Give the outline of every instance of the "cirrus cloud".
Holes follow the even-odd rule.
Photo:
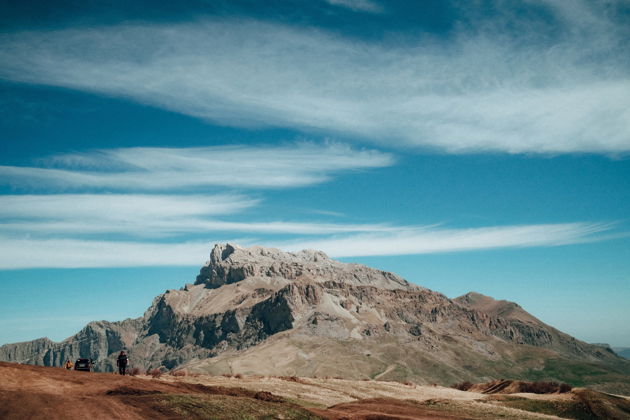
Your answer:
[[[608,238],[598,235],[613,228],[611,224],[603,223],[565,223],[561,224],[516,225],[470,228],[409,227],[405,230],[393,233],[370,233],[331,237],[322,239],[280,242],[277,246],[294,251],[307,248],[323,250],[331,255],[338,257],[426,254],[482,250],[502,248],[519,248],[545,246],[557,246],[596,241]]]
[[[575,1],[570,9],[559,2],[533,2],[546,6],[558,23],[555,37],[538,36],[535,25],[521,18],[519,36],[509,36],[501,29],[519,16],[508,16],[494,26],[461,30],[442,40],[411,34],[402,42],[353,40],[321,30],[247,20],[211,20],[172,24],[128,24],[105,27],[0,34],[0,78],[19,82],[60,86],[130,99],[221,124],[237,126],[278,126],[344,135],[398,147],[434,148],[452,153],[491,151],[511,153],[561,153],[590,152],[610,154],[630,152],[630,70],[628,64],[627,29],[587,3]]]
[[[0,183],[23,187],[69,190],[73,189],[146,190],[198,189],[212,187],[272,188],[305,186],[325,182],[333,175],[341,172],[390,166],[394,161],[393,155],[373,150],[357,150],[341,144],[330,143],[322,145],[304,142],[282,146],[221,146],[178,148],[156,148],[144,147],[111,149],[79,153],[59,155],[42,160],[43,165],[34,167],[0,166]]]
[[[310,241],[275,242],[250,239],[238,240],[242,245],[259,244],[281,247],[293,251],[308,248],[321,249],[333,257],[419,254],[543,246],[556,246],[596,241],[602,239],[600,234],[610,229],[610,225],[586,223],[569,223],[563,224],[500,226],[466,229],[449,229],[432,227],[400,229],[396,231],[326,238]],[[53,267],[62,268],[91,267],[116,267],[182,265],[197,266],[206,259],[212,243],[202,241],[173,243],[89,240],[75,239],[43,239],[17,238],[0,235],[0,269],[15,269]]]
[[[103,234],[112,234],[139,237],[163,237],[187,234],[208,234],[216,232],[232,232],[266,234],[316,235],[355,232],[392,232],[407,229],[384,224],[352,224],[276,221],[226,221],[219,217],[232,217],[259,204],[260,200],[233,194],[183,194],[45,194],[39,195],[27,194],[23,195],[0,195],[0,232],[11,233],[17,237],[27,234],[44,237],[64,235],[72,237]]]

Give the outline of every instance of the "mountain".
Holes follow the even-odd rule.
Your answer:
[[[626,359],[630,359],[630,347],[613,347],[612,350],[618,355]]]
[[[582,342],[543,323],[514,303],[496,300],[473,292],[452,300],[441,294],[412,284],[396,275],[357,264],[345,264],[331,259],[321,252],[309,250],[293,253],[262,247],[241,248],[235,245],[215,245],[195,282],[157,296],[143,317],[116,322],[92,322],[75,335],[59,343],[44,339],[0,346],[0,360],[59,367],[67,358],[92,357],[98,370],[113,370],[117,352],[127,349],[133,366],[144,368],[159,367],[217,374],[228,373],[310,376],[340,376],[352,379],[370,378],[448,384],[464,380],[479,382],[506,377],[529,380],[561,380],[576,385],[595,384],[602,389],[630,392],[630,362],[602,347]]]

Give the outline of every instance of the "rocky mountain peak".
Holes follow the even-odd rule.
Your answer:
[[[305,250],[293,253],[259,246],[245,247],[227,243],[214,246],[194,285],[187,285],[178,290],[169,290],[155,299],[143,317],[116,322],[92,322],[72,337],[58,343],[46,339],[0,346],[0,360],[59,366],[66,360],[87,357],[95,359],[97,370],[113,371],[118,351],[126,349],[135,367],[172,369],[179,368],[218,374],[240,372],[248,374],[313,376],[337,376],[427,382],[452,383],[466,379],[485,380],[489,377],[540,377],[540,371],[549,363],[554,373],[566,368],[572,375],[578,366],[595,366],[610,373],[615,387],[629,381],[620,372],[630,372],[630,364],[605,348],[581,342],[541,322],[514,303],[472,292],[455,299],[411,284],[395,274],[357,264],[334,261],[321,251]],[[564,380],[564,376],[548,376],[555,380]]]
[[[294,262],[311,262],[315,263],[325,261],[331,261],[329,257],[322,251],[314,250],[304,250],[294,253],[281,251],[280,249],[258,246],[254,246],[247,248],[240,247],[239,245],[227,243],[225,244],[215,244],[210,254],[210,259],[208,264],[217,264],[229,260],[236,263],[245,261],[263,263],[272,260],[290,260]]]
[[[282,279],[291,281],[302,280],[321,282],[330,281],[361,286],[372,286],[385,289],[414,289],[418,288],[395,274],[357,264],[342,263],[331,259],[322,251],[310,250],[304,250],[297,252],[285,252],[275,248],[256,246],[246,248],[227,243],[215,245],[210,254],[210,258],[202,268],[196,280],[195,285],[203,284],[208,288],[217,288],[227,284],[236,283],[248,278]]]
[[[234,253],[238,247],[238,245],[234,245],[227,243],[223,245],[219,244],[215,244],[210,254],[210,263],[216,264],[227,259],[230,255]]]

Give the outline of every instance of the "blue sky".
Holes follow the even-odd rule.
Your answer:
[[[516,302],[547,323],[587,341],[630,347],[630,184],[630,51],[627,2],[497,1],[467,2],[449,1],[406,2],[363,0],[282,1],[190,1],[184,2],[3,2],[0,14],[0,236],[0,343],[47,337],[62,340],[91,320],[140,316],[157,294],[193,281],[213,243],[259,244],[290,250],[320,248],[333,257],[393,271],[414,282],[454,297],[472,290]]]

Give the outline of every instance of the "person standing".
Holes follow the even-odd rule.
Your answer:
[[[128,366],[129,360],[127,356],[124,351],[121,351],[117,359],[117,365],[119,369],[119,374],[121,375],[125,375],[127,366]]]

